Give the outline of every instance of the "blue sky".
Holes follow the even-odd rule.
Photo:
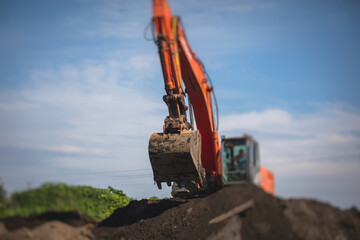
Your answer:
[[[123,190],[132,197],[169,196],[170,189],[159,190],[153,185],[151,169],[147,153],[147,144],[151,133],[160,131],[167,112],[162,99],[164,88],[156,46],[143,38],[143,32],[151,17],[151,1],[4,1],[0,3],[0,176],[9,192],[37,186],[46,181],[60,181],[72,184],[86,184],[98,187],[112,186]],[[204,63],[212,79],[219,104],[220,118],[220,135],[235,136],[250,132],[260,143],[262,164],[275,172],[277,195],[284,198],[295,197],[316,198],[344,208],[354,205],[360,207],[360,103],[359,91],[360,67],[360,3],[353,1],[170,1],[173,13],[181,16],[191,46]]]

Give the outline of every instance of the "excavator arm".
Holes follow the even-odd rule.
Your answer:
[[[178,43],[180,51],[180,61],[181,71],[183,75],[183,80],[194,110],[195,119],[202,138],[202,164],[206,171],[214,176],[219,176],[221,172],[220,153],[219,155],[220,148],[218,134],[215,124],[213,103],[212,102],[212,97],[213,87],[210,85],[205,73],[204,67],[202,63],[196,55],[191,49],[179,18],[177,22]]]
[[[169,114],[164,121],[163,133],[154,133],[151,137],[149,143],[149,154],[155,180],[161,189],[161,182],[166,182],[170,186],[171,182],[175,182],[178,186],[193,184],[197,191],[208,190],[210,186],[220,186],[221,178],[220,148],[213,110],[212,95],[213,88],[209,82],[202,63],[191,49],[187,39],[179,17],[172,16],[170,8],[166,0],[153,0],[153,21],[155,40],[159,53],[163,74],[166,94],[163,99],[167,106]],[[193,130],[194,126],[186,120],[188,107],[185,102],[186,93],[190,100],[189,104],[193,109],[198,130]],[[186,90],[182,88],[184,83]]]

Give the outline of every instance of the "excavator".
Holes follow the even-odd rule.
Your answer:
[[[172,184],[172,196],[183,198],[192,198],[212,193],[225,185],[240,184],[247,181],[257,185],[270,194],[274,194],[274,174],[260,165],[259,146],[256,140],[247,134],[239,137],[226,138],[222,135],[220,144],[218,133],[218,116],[217,105],[213,86],[203,64],[189,45],[180,17],[173,16],[167,0],[153,0],[153,17],[151,23],[152,37],[157,46],[161,64],[166,94],[162,97],[168,109],[168,115],[164,121],[163,132],[152,134],[149,141],[148,151],[155,182],[160,190],[164,181],[170,188]],[[185,98],[189,101],[186,105]]]

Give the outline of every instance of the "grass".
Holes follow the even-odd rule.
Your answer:
[[[132,199],[127,196],[123,191],[108,187],[108,189],[99,189],[86,186],[71,186],[61,183],[44,183],[41,187],[26,191],[13,193],[10,198],[2,197],[0,199],[0,218],[3,218],[17,215],[25,217],[35,213],[40,214],[49,210],[60,211],[65,211],[78,210],[79,213],[86,214],[99,220],[102,220],[108,217],[117,208],[126,206]],[[1,185],[1,189],[3,192],[3,188]]]

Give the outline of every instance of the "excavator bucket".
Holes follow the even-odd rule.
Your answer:
[[[176,133],[162,134],[164,133],[154,133],[151,137],[149,143],[149,154],[154,176],[154,180],[161,190],[161,182],[166,182],[170,186],[172,181],[177,183],[194,181],[200,184],[205,176],[205,171],[201,164],[201,136],[198,130],[195,131],[184,131],[180,134]]]

